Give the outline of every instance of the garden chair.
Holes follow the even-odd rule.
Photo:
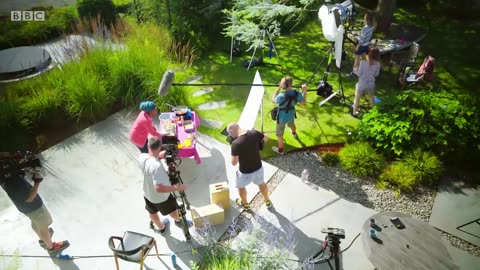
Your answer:
[[[126,231],[123,237],[115,236],[111,236],[108,242],[110,248],[113,252],[116,266],[116,269],[119,270],[118,258],[122,259],[126,261],[135,262],[140,264],[140,270],[143,270],[144,261],[152,247],[155,247],[156,254],[158,258],[158,249],[154,238],[146,235],[134,232]],[[116,246],[115,242],[119,242]]]
[[[400,66],[399,67],[401,70],[404,66],[409,65],[414,65],[417,59],[419,53],[420,47],[418,43],[414,42],[413,42],[408,51],[404,51],[392,52],[391,55],[389,63],[389,72],[391,69],[392,65]]]
[[[399,69],[398,81],[403,89],[408,88],[412,88],[420,86],[424,83],[432,82],[433,78],[433,75],[435,60],[432,56],[427,56],[420,67],[416,73],[413,69],[414,64],[410,63],[406,64]]]

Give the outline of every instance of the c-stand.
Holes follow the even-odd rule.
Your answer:
[[[321,106],[331,99],[337,95],[340,95],[340,100],[343,105],[347,105],[346,99],[344,93],[341,72],[342,64],[339,69],[337,66],[336,70],[338,75],[339,89],[333,93],[333,88],[327,81],[330,70],[335,54],[335,42],[331,42],[331,46],[328,50],[327,54],[321,61],[316,68],[314,72],[306,84],[309,85],[312,80],[317,73],[320,68],[328,57],[327,67],[322,79],[320,81],[317,89],[307,91],[316,91],[318,96],[323,96],[326,98],[318,104]],[[344,45],[346,34],[344,31],[342,42],[341,49],[342,50],[341,57],[347,59],[344,50]]]
[[[331,270],[341,270],[340,265],[340,260],[339,256],[340,252],[340,245],[341,241],[339,240],[345,238],[345,233],[343,229],[332,228],[322,229],[322,233],[327,233],[325,240],[322,245],[322,249],[312,257],[313,263],[316,264],[323,263],[327,262]],[[333,268],[330,262],[333,256],[335,268]],[[329,252],[329,255],[324,254],[326,250]],[[320,258],[319,256],[323,254]]]

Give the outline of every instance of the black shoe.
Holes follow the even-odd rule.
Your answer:
[[[353,79],[358,78],[358,77],[355,73],[351,72],[345,75],[348,76],[346,77]]]
[[[158,229],[153,222],[154,221],[150,221],[150,230],[151,228],[154,232],[159,233],[163,235],[165,234],[168,226],[170,222],[167,217],[162,220],[163,225],[164,223],[164,228],[162,229]]]

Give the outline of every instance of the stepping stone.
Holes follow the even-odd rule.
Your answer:
[[[191,84],[196,82],[202,79],[202,76],[201,75],[197,75],[197,76],[191,78],[186,81],[187,84]]]
[[[224,125],[224,123],[220,121],[205,119],[201,119],[201,122],[203,126],[206,126],[210,128],[219,129]]]
[[[211,110],[215,109],[222,108],[226,107],[226,101],[221,101],[217,102],[210,102],[202,104],[198,106],[198,110]]]
[[[209,87],[207,88],[205,88],[198,91],[194,92],[192,96],[194,97],[209,93],[213,91],[213,88]]]

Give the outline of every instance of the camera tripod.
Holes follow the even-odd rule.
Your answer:
[[[190,234],[186,216],[186,210],[190,210],[190,204],[184,191],[177,191],[172,193],[175,199],[180,198],[181,202],[178,206],[178,211],[181,222],[183,232],[187,242],[191,240],[191,234]],[[176,168],[181,162],[180,158],[167,161],[169,179],[172,185],[180,185],[184,183],[180,175],[180,171]]]
[[[312,75],[308,80],[307,84],[308,86],[317,73],[320,68],[324,63],[326,59],[328,59],[326,71],[325,71],[317,89],[307,91],[317,91],[317,95],[321,95],[319,93],[322,87],[332,87],[327,83],[328,77],[330,73],[330,69],[333,63],[334,56],[335,50],[335,42],[331,42],[331,45],[327,52],[327,54],[321,61],[316,68]],[[337,95],[340,95],[340,101],[343,105],[347,105],[346,99],[344,93],[341,72],[342,74],[341,67],[342,67],[340,64],[340,68],[336,68],[337,73],[338,75],[339,89],[319,103],[319,106],[321,106],[329,100]],[[342,51],[341,55],[342,59],[346,58],[348,62],[349,61],[344,50],[344,44],[346,36],[346,31],[342,40]]]
[[[325,240],[322,244],[322,249],[312,257],[313,262],[314,264],[318,264],[327,262],[328,265],[331,270],[341,270],[340,265],[340,260],[339,256],[340,252],[340,244],[341,242],[339,238],[333,235],[328,234],[325,239]],[[334,261],[334,266],[336,267],[332,267],[330,261],[333,257]],[[328,250],[329,254],[328,256],[323,253],[327,250]]]

